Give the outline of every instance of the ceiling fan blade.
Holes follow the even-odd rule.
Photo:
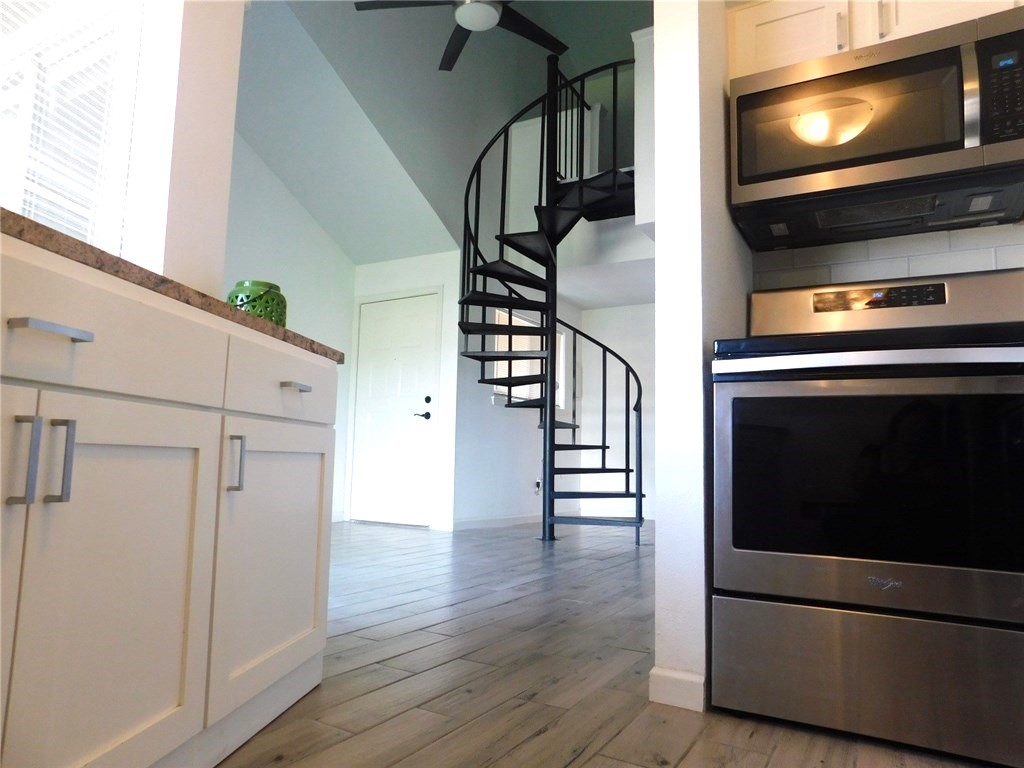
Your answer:
[[[451,0],[364,0],[354,3],[355,9],[359,11],[369,10],[434,6],[447,5],[451,5]]]
[[[447,71],[451,71],[455,63],[463,49],[472,31],[456,25],[448,41],[440,63],[439,70]]]
[[[565,44],[519,13],[511,8],[508,4],[504,4],[497,26],[519,35],[559,55],[569,49]]]

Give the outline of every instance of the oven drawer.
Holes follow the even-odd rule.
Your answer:
[[[1022,768],[1021,737],[1024,712],[1024,632],[954,623],[717,596],[712,598],[711,704],[721,707],[883,738]]]

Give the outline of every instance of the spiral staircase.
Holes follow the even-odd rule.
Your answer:
[[[595,221],[634,214],[634,179],[628,167],[630,132],[622,127],[632,117],[626,101],[631,93],[632,60],[613,63],[568,80],[559,72],[557,55],[548,58],[547,92],[513,117],[488,143],[474,166],[466,190],[462,255],[460,327],[464,337],[462,354],[480,363],[479,383],[492,387],[510,409],[537,411],[543,435],[542,540],[555,540],[555,525],[600,525],[634,527],[637,546],[643,524],[641,383],[635,370],[618,353],[557,316],[557,269],[559,245],[582,220]],[[601,516],[559,513],[562,506],[594,499],[617,500],[633,514]],[[596,436],[589,443],[578,442],[580,433]]]

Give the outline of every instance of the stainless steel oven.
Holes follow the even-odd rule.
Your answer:
[[[753,297],[752,328],[768,328],[769,335],[717,342],[712,369],[715,403],[711,704],[849,731],[1015,766],[1024,766],[1024,269],[1004,272],[770,293]]]

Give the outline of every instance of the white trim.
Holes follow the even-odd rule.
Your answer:
[[[705,676],[693,673],[656,666],[650,671],[649,684],[649,698],[652,702],[665,704],[699,712],[705,711]]]

